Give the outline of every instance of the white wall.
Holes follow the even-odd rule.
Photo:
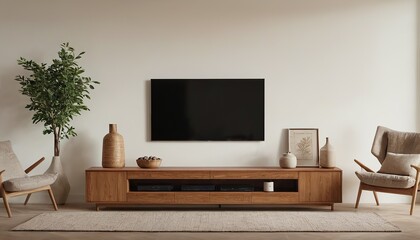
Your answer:
[[[18,92],[20,86],[13,80],[16,75],[25,73],[15,62],[21,56],[48,63],[56,55],[60,43],[69,41],[76,50],[87,52],[81,63],[93,79],[102,82],[87,103],[91,110],[73,121],[79,136],[63,143],[62,148],[63,165],[71,183],[71,201],[83,201],[84,189],[84,169],[101,165],[102,138],[107,132],[109,123],[116,123],[126,142],[126,165],[135,167],[135,158],[145,155],[157,155],[164,159],[163,166],[277,166],[279,157],[286,147],[285,129],[293,127],[314,127],[320,129],[320,145],[324,145],[326,135],[336,148],[339,166],[344,170],[343,202],[354,202],[359,183],[353,171],[358,170],[352,159],[357,158],[377,170],[379,163],[369,152],[376,128],[379,124],[400,130],[411,131],[419,130],[417,112],[417,18],[418,12],[415,0],[339,0],[246,0],[108,1],[0,0],[0,140],[12,140],[16,152],[25,167],[41,156],[52,157],[53,136],[42,136],[42,125],[32,125],[31,120],[32,113],[23,108],[28,100]],[[261,77],[266,79],[266,140],[261,142],[148,142],[148,80],[152,78],[248,78]],[[383,195],[381,202],[406,202],[407,197]],[[370,193],[362,196],[362,202],[374,202]],[[45,162],[35,173],[42,173],[49,165]]]

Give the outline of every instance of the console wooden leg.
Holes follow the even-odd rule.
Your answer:
[[[334,211],[334,203],[332,203],[331,206],[331,211]]]

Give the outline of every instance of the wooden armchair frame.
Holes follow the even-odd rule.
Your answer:
[[[410,215],[414,214],[413,213],[414,208],[416,200],[418,188],[419,188],[420,174],[420,166],[412,165],[411,165],[416,171],[415,185],[413,187],[409,188],[390,188],[374,186],[370,185],[360,182],[355,208],[358,208],[359,203],[362,191],[364,190],[368,191],[372,191],[374,195],[376,203],[379,207],[379,203],[378,198],[376,192],[380,192],[398,194],[412,196],[411,206],[410,211]],[[369,168],[359,161],[355,159],[354,161],[362,168],[368,172],[375,172]]]
[[[48,191],[51,200],[55,210],[57,211],[58,209],[52,190],[50,185],[37,188],[29,190],[14,192],[8,192],[3,188],[3,184],[2,173],[6,171],[7,170],[4,170],[0,171],[0,192],[3,199],[4,205],[8,214],[9,218],[11,218],[12,217],[11,210],[9,205],[8,198],[27,194],[27,197],[24,204],[26,205],[32,193],[43,191]],[[43,161],[46,159],[43,157],[27,168],[25,171],[26,174],[30,172],[35,168]]]

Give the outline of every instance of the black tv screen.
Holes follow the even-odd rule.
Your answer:
[[[264,141],[264,79],[151,79],[151,141],[157,141]]]

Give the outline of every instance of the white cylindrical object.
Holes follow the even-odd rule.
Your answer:
[[[274,190],[274,182],[264,182],[264,191],[267,192],[273,192]]]

